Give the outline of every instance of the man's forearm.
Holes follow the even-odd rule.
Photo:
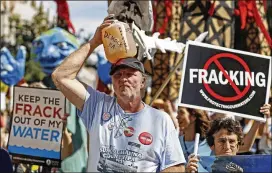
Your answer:
[[[185,172],[185,165],[184,164],[180,164],[178,165],[172,166],[168,168],[167,168],[160,172]]]
[[[78,81],[76,78],[77,73],[79,72],[85,61],[94,50],[99,44],[95,43],[92,38],[92,40],[91,41],[87,43],[82,46],[77,50],[66,58],[59,67],[57,67],[55,71],[52,74],[52,78],[57,88],[63,93],[66,98],[80,110],[84,109],[83,108],[84,103],[87,89],[86,91],[87,86],[84,84]]]
[[[98,45],[92,40],[91,41],[83,45],[77,50],[71,54],[63,61],[61,65],[56,68],[52,75],[53,75],[55,80],[62,79],[62,78],[75,79],[78,72],[79,72],[85,61]]]

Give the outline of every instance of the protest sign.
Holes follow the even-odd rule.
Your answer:
[[[192,41],[188,41],[186,46],[184,64],[183,63],[184,74],[181,79],[181,83],[179,97],[179,105],[187,107],[223,113],[231,113],[240,116],[261,121],[265,121],[265,119],[259,111],[260,108],[264,103],[268,103],[270,86],[271,84],[271,57],[217,46]]]
[[[271,164],[272,159],[271,161],[272,156],[270,155],[250,155],[250,157],[245,155],[239,155],[235,156],[200,156],[200,159],[198,172],[218,172],[222,173],[237,172],[251,172],[258,173],[270,172],[272,171]]]
[[[27,163],[39,165],[44,165],[50,167],[60,167],[61,157],[61,146],[63,126],[63,120],[66,120],[65,107],[65,98],[61,92],[56,90],[22,87],[14,87],[14,96],[13,115],[11,128],[9,136],[8,146],[8,150],[11,155],[13,161],[21,163]]]

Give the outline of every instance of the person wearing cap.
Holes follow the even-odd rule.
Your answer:
[[[83,121],[90,134],[90,146],[87,172],[165,172],[185,172],[184,165],[185,161],[174,126],[169,116],[164,112],[153,108],[145,104],[142,100],[141,91],[145,89],[145,79],[144,75],[145,71],[142,63],[134,57],[130,57],[120,60],[112,65],[110,73],[116,98],[99,92],[76,79],[77,74],[87,58],[102,41],[101,30],[109,25],[114,21],[109,19],[112,16],[107,16],[104,21],[97,29],[92,39],[66,58],[62,64],[56,68],[52,75],[53,80],[58,89],[79,109],[78,115]]]

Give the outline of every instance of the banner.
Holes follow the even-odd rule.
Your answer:
[[[270,172],[272,171],[271,164],[271,155],[240,155],[236,156],[222,156],[218,157],[214,156],[201,156],[200,159],[198,172],[218,172],[222,173],[239,172],[247,172],[245,173],[251,172],[258,173]]]
[[[22,87],[14,87],[14,96],[13,115],[11,128],[9,136],[8,146],[8,150],[12,157],[13,161],[21,163],[27,163],[52,167],[60,167],[61,159],[61,146],[63,127],[63,122],[66,118],[65,109],[65,98],[61,92],[56,90]]]
[[[271,57],[222,47],[192,41],[188,41],[186,46],[184,64],[183,63],[184,74],[181,79],[181,84],[179,96],[179,105],[182,106],[223,113],[230,113],[247,118],[263,121],[265,120],[259,110],[264,103],[268,103],[271,81]]]

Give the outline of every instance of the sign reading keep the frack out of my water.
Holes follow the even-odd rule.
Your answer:
[[[65,107],[65,98],[61,92],[55,90],[21,87],[14,87],[14,98],[13,113],[12,124],[9,137],[8,148],[9,153],[12,155],[12,159],[21,163],[30,163],[40,165],[45,165],[49,167],[59,167],[61,159],[61,146],[63,126],[63,121],[66,120]]]

